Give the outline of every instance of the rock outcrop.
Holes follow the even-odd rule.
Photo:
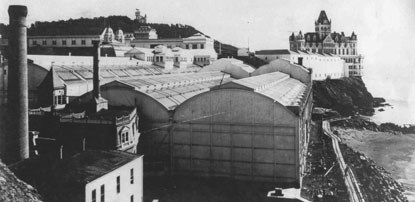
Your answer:
[[[346,116],[353,115],[357,113],[365,115],[373,115],[374,111],[374,107],[382,100],[380,99],[374,99],[370,92],[369,93],[362,79],[358,77],[351,77],[349,78],[345,78],[333,80],[328,79],[324,81],[313,81],[314,105],[315,107],[319,107],[328,108],[338,111],[341,115]]]
[[[33,187],[18,179],[0,160],[0,201],[3,202],[12,202],[16,201],[33,202],[40,202],[42,201],[40,196],[37,192]]]

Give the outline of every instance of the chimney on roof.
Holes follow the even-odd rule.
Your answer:
[[[98,40],[94,40],[93,42],[92,40],[94,52],[93,53],[93,91],[92,106],[93,104],[92,111],[94,112],[98,112],[103,109],[108,109],[108,101],[102,97],[101,98],[100,85],[100,77],[99,79],[100,71],[99,66],[100,46],[100,41]]]
[[[303,63],[303,57],[298,57],[298,65],[301,65],[302,67]]]
[[[8,9],[10,30],[9,37],[9,66],[8,83],[7,106],[7,130],[5,136],[2,135],[0,141],[2,149],[1,157],[6,164],[10,164],[20,161],[29,157],[28,114],[28,86],[27,63],[27,35],[26,18],[28,10],[26,6],[18,5],[10,5]]]

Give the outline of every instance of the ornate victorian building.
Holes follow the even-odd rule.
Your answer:
[[[304,51],[315,53],[322,53],[336,55],[342,58],[346,63],[348,67],[349,71],[349,76],[363,76],[363,55],[358,54],[357,45],[357,36],[353,31],[351,36],[345,36],[344,32],[339,33],[331,31],[331,22],[328,18],[325,11],[321,11],[317,21],[315,21],[315,32],[309,32],[304,34],[300,31],[297,36],[293,33],[289,38],[290,46],[290,50],[295,51],[299,50]]]

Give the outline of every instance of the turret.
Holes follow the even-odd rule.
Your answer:
[[[331,33],[331,20],[329,20],[327,16],[325,11],[323,10],[322,10],[318,18],[315,22],[315,31],[319,34],[320,38],[326,38],[324,37]]]

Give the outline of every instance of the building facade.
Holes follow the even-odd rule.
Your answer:
[[[359,54],[358,51],[357,35],[353,32],[350,36],[346,36],[344,32],[338,33],[331,30],[331,22],[328,18],[324,9],[320,14],[318,18],[315,22],[315,32],[309,32],[304,34],[300,31],[296,36],[293,32],[289,38],[290,50],[295,51],[301,50],[302,51],[308,51],[314,53],[318,53],[331,54],[336,55],[342,58],[346,63],[350,76],[363,76],[363,55]]]
[[[348,67],[343,59],[338,56],[333,54],[317,53],[313,53],[305,51],[297,50],[299,51],[292,51],[285,49],[281,49],[277,50],[263,50],[254,52],[257,57],[271,64],[276,65],[284,65],[283,62],[273,62],[279,60],[285,60],[290,63],[300,65],[313,70],[311,76],[312,80],[324,80],[328,78],[331,79],[337,79],[349,76],[349,71]]]

